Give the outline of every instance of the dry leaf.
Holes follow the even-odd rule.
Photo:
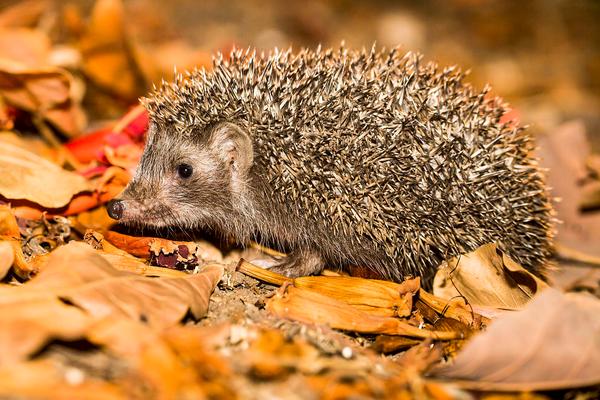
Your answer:
[[[417,278],[405,281],[399,284],[393,282],[342,276],[337,277],[333,276],[325,277],[307,276],[294,279],[294,286],[296,287],[315,291],[343,302],[372,315],[404,317],[410,316],[412,309],[414,295],[419,291],[421,279]]]
[[[421,289],[419,292],[419,297],[416,305],[419,310],[424,312],[425,308],[443,316],[455,319],[475,329],[480,329],[482,325],[490,322],[489,318],[476,313],[472,306],[465,304],[463,298],[448,300],[433,295]]]
[[[460,339],[460,334],[453,332],[443,332],[420,329],[397,318],[375,316],[362,311],[343,302],[310,290],[297,288],[290,285],[284,285],[273,298],[269,299],[266,306],[268,310],[279,317],[307,323],[324,324],[336,329],[372,334],[380,334],[399,335],[423,338],[432,338],[442,340]]]
[[[464,386],[488,390],[531,391],[536,390],[551,390],[600,384],[600,301],[592,296],[584,294],[564,294],[552,289],[546,289],[529,303],[525,309],[508,314],[492,323],[486,332],[474,337],[457,357],[451,366],[439,368],[435,373],[436,377],[451,379],[456,384],[458,379]]]
[[[105,240],[101,233],[92,231],[85,232],[84,241],[94,248],[101,251],[98,253],[111,264],[115,268],[122,271],[127,271],[148,276],[159,277],[184,277],[189,276],[187,273],[180,271],[148,265],[142,260],[133,256],[126,252],[117,248]]]
[[[152,326],[170,326],[181,320],[189,310],[195,318],[202,318],[207,313],[209,296],[223,273],[223,267],[216,265],[206,266],[197,274],[179,278],[167,278],[153,279],[114,269],[103,257],[82,243],[73,242],[54,252],[46,267],[38,276],[22,287],[21,297],[29,298],[29,290],[36,291],[38,287],[44,288],[45,295],[58,295],[85,309],[92,315],[99,316],[121,314],[135,320],[144,319]],[[53,283],[52,291],[45,285]],[[113,293],[119,293],[118,298]]]
[[[600,214],[596,213],[582,214],[579,209],[582,195],[581,182],[587,178],[588,173],[585,162],[591,152],[591,147],[586,136],[585,124],[580,119],[562,124],[549,134],[541,136],[537,141],[539,146],[538,154],[540,155],[541,166],[548,169],[547,176],[548,184],[552,189],[552,195],[558,197],[562,200],[554,205],[562,223],[557,225],[558,233],[556,237],[557,244],[563,247],[577,250],[582,253],[595,256],[600,256]]]
[[[78,372],[82,374],[80,382],[75,381],[65,372],[65,368],[50,360],[38,360],[11,364],[0,368],[0,398],[55,399],[76,399],[97,400],[126,400],[131,398],[123,390],[113,383],[99,381],[83,374],[81,370],[69,370],[73,372]]]
[[[472,252],[452,259],[442,264],[435,275],[433,286],[433,294],[439,297],[449,299],[456,297],[464,297],[469,304],[506,309],[520,309],[537,293],[548,286],[511,259],[508,255],[498,250],[495,244],[486,244]]]
[[[50,2],[46,0],[25,0],[8,7],[4,8],[0,16],[0,27],[16,27],[33,26],[37,24],[39,19],[48,8]]]
[[[39,30],[21,28],[5,29],[0,29],[0,58],[8,59],[19,62],[30,67],[39,67],[47,64],[48,57],[50,52],[51,44],[48,36]]]
[[[307,276],[291,279],[256,266],[244,260],[240,260],[237,267],[238,271],[258,279],[281,285],[286,282],[291,282],[295,287],[315,292],[343,302],[369,314],[385,317],[405,317],[411,314],[413,302],[413,297],[420,289],[420,278],[407,280],[400,284],[394,282],[343,276]]]
[[[15,257],[13,246],[10,242],[6,241],[0,241],[0,281],[4,278],[9,271],[13,264]]]
[[[222,253],[213,245],[205,241],[192,242],[174,241],[166,239],[151,237],[137,237],[123,234],[113,231],[108,231],[104,233],[105,239],[118,248],[138,257],[151,259],[156,265],[172,268],[185,269],[190,269],[185,267],[193,267],[204,262],[220,262],[224,259]]]
[[[258,335],[257,339],[252,342],[246,354],[245,358],[252,375],[260,380],[269,379],[281,379],[287,375],[292,371],[297,370],[315,373],[319,371],[319,351],[302,339],[298,337],[287,340],[280,331],[272,330],[264,330]]]
[[[139,385],[148,389],[156,395],[150,397],[159,399],[196,398],[205,398],[205,392],[201,385],[201,379],[191,365],[182,361],[176,352],[162,336],[160,331],[135,321],[123,319],[105,319],[89,330],[88,337],[90,341],[107,349],[112,353],[128,361],[143,378]],[[124,382],[127,388],[132,383]]]
[[[10,245],[12,255],[6,255],[2,261],[6,264],[10,263],[7,268],[0,267],[0,280],[8,273],[8,268],[12,265],[16,274],[23,279],[29,279],[31,275],[37,271],[36,267],[27,262],[23,253],[21,246],[20,232],[13,210],[9,207],[5,205],[0,205],[0,241],[3,245],[5,254],[8,251],[6,247]]]
[[[22,109],[40,116],[69,136],[74,136],[80,133],[86,123],[85,116],[79,105],[79,99],[81,94],[76,92],[71,74],[59,68],[51,67],[30,67],[9,59],[0,58],[0,94],[7,103],[17,108]]]
[[[0,153],[0,195],[10,200],[24,199],[41,205],[47,208],[61,208],[68,204],[72,197],[76,194],[90,189],[88,182],[81,176],[63,169],[59,166],[47,160],[10,143],[2,141],[2,153]]]
[[[134,62],[134,58],[130,52],[130,43],[125,28],[125,17],[122,2],[118,0],[98,0],[95,5],[87,29],[80,42],[80,48],[83,59],[83,70],[90,79],[100,86],[111,91],[123,98],[134,101],[141,92],[143,79],[137,72],[137,67]]]
[[[14,292],[23,288],[0,285],[0,365],[5,365],[26,359],[29,355],[37,351],[52,339],[75,340],[81,337],[88,328],[92,321],[87,313],[76,307],[67,306],[50,293],[45,294],[43,288],[39,288],[38,298],[25,298],[12,296]]]

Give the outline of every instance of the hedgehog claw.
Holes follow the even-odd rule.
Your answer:
[[[270,268],[271,271],[284,275],[291,278],[294,278],[302,276],[313,275],[320,273],[324,268],[325,263],[319,254],[311,251],[303,250],[296,250],[284,258],[277,264]]]

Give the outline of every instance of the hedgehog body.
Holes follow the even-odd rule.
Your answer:
[[[211,71],[199,70],[178,77],[175,82],[163,85],[144,102],[150,113],[151,127],[147,144],[138,172],[122,196],[126,211],[121,217],[126,222],[160,225],[205,226],[234,237],[242,243],[255,239],[293,253],[279,268],[291,276],[317,272],[326,264],[331,267],[363,266],[386,278],[398,280],[408,275],[420,275],[429,280],[442,260],[472,250],[485,243],[499,242],[514,258],[531,271],[540,271],[550,251],[553,214],[542,174],[531,154],[533,144],[522,128],[499,122],[507,110],[501,101],[464,83],[463,74],[455,68],[440,69],[433,63],[423,64],[419,56],[392,51],[353,51],[343,48],[331,50],[276,51],[266,55],[236,51],[226,60],[218,56]],[[182,164],[194,170],[192,177],[181,176]]]

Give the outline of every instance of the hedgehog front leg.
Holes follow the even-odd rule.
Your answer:
[[[303,276],[319,274],[324,268],[325,264],[323,258],[316,252],[310,250],[300,249],[294,251],[284,258],[281,261],[269,269],[272,271],[292,278]]]

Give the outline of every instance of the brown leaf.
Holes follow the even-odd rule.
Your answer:
[[[19,287],[0,287],[0,306],[7,306],[22,302],[40,301],[59,298],[69,301],[97,318],[109,315],[119,315],[136,320],[144,319],[151,326],[163,327],[173,325],[182,319],[189,310],[195,318],[202,318],[207,313],[209,296],[223,273],[223,267],[215,265],[209,265],[202,269],[200,273],[182,278],[168,278],[154,279],[127,272],[116,270],[99,254],[86,245],[74,241],[51,253],[47,264],[34,279]]]
[[[486,244],[472,252],[452,259],[442,264],[435,275],[433,286],[433,294],[439,297],[449,299],[456,297],[464,297],[469,304],[480,306],[509,309],[520,309],[540,290],[549,286],[515,262],[506,254],[498,250],[495,244]]]
[[[341,301],[363,311],[373,315],[404,317],[410,316],[412,309],[414,295],[420,290],[420,278],[407,280],[399,284],[394,282],[343,276],[330,276],[326,277],[312,276],[306,276],[294,279],[293,286],[314,291]]]
[[[80,133],[86,123],[85,116],[79,105],[79,99],[74,89],[73,78],[70,73],[59,68],[42,66],[31,67],[9,59],[0,58],[0,94],[8,104],[35,114],[45,119],[68,136],[74,136]]]
[[[41,299],[30,299],[16,298],[10,295],[23,287],[8,287],[4,284],[0,289],[0,366],[23,360],[29,355],[37,351],[51,339],[74,340],[80,338],[90,325],[92,321],[86,313],[79,308],[67,306],[50,294]],[[44,297],[43,289],[40,289],[39,297]]]
[[[126,252],[117,248],[103,238],[103,235],[98,232],[88,231],[84,237],[85,242],[100,252],[97,252],[115,268],[122,271],[127,271],[148,276],[159,277],[184,277],[189,276],[187,273],[180,271],[148,265],[142,260],[133,256]]]
[[[464,298],[460,298],[448,300],[433,295],[421,289],[419,292],[419,297],[416,305],[419,310],[430,313],[432,311],[438,314],[446,317],[453,318],[475,329],[480,329],[482,325],[491,322],[488,318],[476,313],[473,307],[464,303]]]
[[[192,365],[184,361],[185,355],[180,356],[176,351],[177,347],[172,348],[170,344],[161,331],[135,321],[124,319],[106,319],[93,326],[87,334],[90,341],[107,349],[113,354],[128,361],[135,369],[135,375],[142,376],[142,381],[137,384],[155,395],[150,397],[160,399],[192,398],[206,398],[204,389],[201,384],[202,379]],[[204,349],[199,345],[194,349],[199,353]],[[126,388],[130,386],[131,382],[122,382]],[[201,358],[201,353],[194,355]]]
[[[6,268],[0,267],[0,280],[4,277],[12,265],[14,268],[14,272],[20,277],[24,279],[29,279],[30,275],[36,272],[37,268],[26,261],[21,247],[20,232],[15,216],[11,208],[5,205],[0,205],[0,242],[3,244],[5,255],[8,251],[7,246],[10,246],[12,255],[6,255],[3,261],[7,266]]]
[[[582,197],[582,189],[581,182],[586,178],[588,174],[585,162],[592,151],[586,135],[585,125],[582,121],[574,120],[563,124],[547,135],[541,136],[538,141],[541,165],[547,169],[548,185],[553,189],[552,194],[562,200],[554,205],[559,217],[563,222],[557,226],[558,232],[555,240],[560,246],[577,250],[583,253],[595,256],[600,256],[600,213],[582,214],[579,209]]]
[[[63,169],[59,166],[37,155],[8,142],[0,143],[3,150],[0,156],[0,195],[10,200],[16,200],[23,199],[31,201],[47,208],[59,208],[65,206],[75,194],[91,189],[86,179],[79,175]]]
[[[324,324],[336,329],[373,334],[381,334],[400,335],[423,338],[435,338],[441,340],[448,340],[460,338],[460,334],[453,332],[430,331],[413,326],[397,318],[376,316],[369,314],[336,299],[305,289],[297,288],[290,285],[284,285],[273,298],[269,299],[266,306],[269,311],[280,317],[307,323]]]
[[[249,276],[275,284],[280,285],[286,282],[292,283],[296,287],[324,295],[340,301],[366,313],[384,317],[394,316],[399,317],[405,317],[411,314],[413,302],[413,297],[420,289],[420,278],[407,280],[399,284],[394,282],[343,276],[305,276],[292,279],[254,265],[242,259],[238,264],[237,270]]]
[[[18,27],[33,26],[37,24],[39,19],[47,9],[50,3],[48,0],[25,0],[5,8],[0,15],[0,27]]]
[[[192,242],[176,241],[161,238],[149,237],[140,237],[127,235],[112,231],[108,231],[104,233],[105,239],[118,248],[138,257],[145,258],[149,258],[158,265],[172,268],[179,263],[182,265],[197,265],[203,262],[221,262],[223,258],[222,253],[213,245],[205,241]],[[171,263],[166,262],[170,259]],[[163,256],[163,262],[160,262]]]
[[[50,360],[37,360],[28,362],[14,363],[0,368],[0,397],[5,398],[52,399],[76,399],[103,400],[125,400],[129,398],[124,391],[111,382],[102,382],[88,376],[80,382],[73,382],[69,380],[65,370]]]
[[[130,50],[130,39],[126,32],[123,6],[121,0],[98,0],[95,4],[87,29],[79,44],[83,59],[83,68],[86,75],[98,85],[113,92],[123,98],[134,101],[143,88],[139,83],[144,80],[139,74]]]
[[[531,391],[536,390],[551,390],[600,384],[600,301],[592,296],[581,294],[564,294],[552,289],[546,289],[529,303],[525,309],[508,314],[492,323],[486,332],[474,337],[466,346],[450,366],[437,369],[434,376],[441,378],[452,379],[455,384],[458,379],[464,386],[488,390]]]
[[[14,251],[13,247],[11,243],[7,241],[0,241],[0,280],[4,278],[9,271],[13,264],[15,258]]]
[[[47,35],[38,30],[21,28],[19,29],[4,29],[0,28],[0,57],[6,59],[17,61],[25,65],[32,67],[38,67],[47,64],[47,60],[51,49],[51,44]]]

